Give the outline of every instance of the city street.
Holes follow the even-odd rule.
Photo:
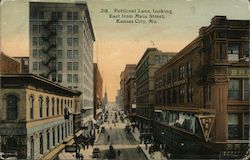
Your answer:
[[[126,133],[125,131],[125,127],[127,123],[125,120],[124,123],[121,122],[120,117],[121,116],[117,115],[118,123],[116,123],[116,127],[112,122],[115,118],[115,111],[113,111],[109,110],[109,112],[107,122],[105,122],[103,126],[105,127],[105,133],[101,134],[98,141],[94,146],[100,148],[102,158],[104,159],[108,158],[108,154],[110,143],[113,147],[115,151],[116,155],[115,159],[128,160],[130,159],[145,160],[147,159],[144,154],[138,146],[138,142],[136,141],[131,133]],[[120,150],[120,154],[118,157],[118,150]],[[109,135],[110,139],[108,141],[108,137]]]

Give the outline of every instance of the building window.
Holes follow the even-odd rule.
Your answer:
[[[47,131],[47,150],[51,149],[50,148],[50,133],[48,129]]]
[[[62,50],[58,50],[57,53],[57,58],[59,58],[59,59],[63,58],[63,51]]]
[[[32,96],[31,95],[29,99],[30,105],[30,119],[34,119],[34,97]]]
[[[57,32],[61,34],[62,32],[62,25],[57,25]]]
[[[68,25],[67,28],[67,34],[72,34],[73,30],[71,25]]]
[[[230,79],[230,80],[228,84],[228,95],[229,99],[235,100],[239,100],[241,97],[241,88],[240,90],[241,86],[241,81],[236,79]]]
[[[38,33],[39,29],[38,27],[40,26],[37,25],[33,25],[33,33]]]
[[[71,83],[72,81],[72,74],[67,74],[67,82]]]
[[[250,83],[249,79],[245,79],[243,80],[243,84],[244,94],[243,92],[244,98],[242,99],[247,100],[249,100],[250,98],[250,91],[249,93],[250,88],[248,87],[250,87],[249,83]]]
[[[56,82],[56,74],[52,74],[52,81],[55,82]],[[53,66],[55,65],[51,65]],[[53,68],[54,68],[55,67],[53,67]]]
[[[79,17],[78,12],[73,12],[73,18],[74,20],[78,20]]]
[[[54,147],[55,145],[55,130],[56,129],[52,128],[52,143]]]
[[[228,116],[228,139],[236,139],[240,138],[240,119],[239,121],[240,115],[237,113],[229,113]]]
[[[56,99],[52,98],[52,114],[54,117],[55,105],[55,100]]]
[[[78,38],[73,38],[73,44],[74,46],[78,46]]]
[[[33,58],[37,58],[38,56],[38,51],[35,49],[34,48],[32,54],[33,52]]]
[[[39,102],[38,100],[39,106],[39,116],[41,119],[43,115],[42,111],[43,113],[43,101],[42,97],[39,97]]]
[[[7,114],[6,118],[9,120],[15,120],[17,119],[18,111],[18,105],[17,107],[18,103],[18,98],[14,95],[8,95],[6,98],[6,106],[7,104],[6,108]]]
[[[57,130],[57,142],[60,143],[60,127],[58,125]]]
[[[39,137],[40,145],[40,154],[43,154],[43,134],[42,133],[43,132],[39,133]]]
[[[155,64],[160,64],[160,55],[157,55],[153,58],[155,58],[154,62],[155,60]]]
[[[72,38],[67,38],[67,44],[68,46],[72,46]]]
[[[72,20],[73,19],[73,15],[72,12],[67,12],[67,20]]]
[[[183,80],[185,76],[185,69],[184,65],[183,65],[179,67],[179,80]]]
[[[44,19],[44,12],[39,12],[39,19]]]
[[[67,50],[67,57],[68,59],[72,59],[72,50]]]
[[[73,70],[76,70],[74,71],[78,70],[78,62],[73,62]]]
[[[33,46],[37,46],[38,44],[38,37],[33,37]]]
[[[56,101],[57,107],[57,115],[59,115],[59,99],[57,97]]]
[[[250,120],[249,113],[244,113],[243,123],[244,125],[244,139],[249,139],[250,138],[249,131]]]
[[[74,83],[78,83],[78,74],[74,74],[73,77],[73,81]]]
[[[63,42],[62,37],[58,37],[57,40],[57,44],[58,46],[62,46],[62,40]]]
[[[42,37],[39,37],[39,45],[43,45],[43,41]]]
[[[49,114],[49,97],[47,97],[46,100],[46,115],[48,118]]]
[[[64,132],[63,123],[61,126],[62,139],[63,142],[64,139]]]
[[[187,67],[188,77],[191,77],[192,75],[192,61],[188,61],[187,63]]]
[[[179,89],[179,101],[180,103],[184,103],[184,98],[185,94],[184,91],[185,93],[184,88],[182,85]]]
[[[74,50],[73,53],[73,59],[78,59],[78,50]]]
[[[67,70],[72,70],[72,62],[67,62]]]
[[[60,71],[62,70],[62,62],[58,62],[57,70]]]
[[[61,99],[61,114],[63,114],[63,99]]]
[[[58,82],[62,82],[62,74],[58,74]]]
[[[171,104],[171,89],[168,89],[167,92],[167,103],[170,104]]]
[[[239,43],[228,43],[228,60],[231,61],[238,61],[239,59]]]
[[[44,54],[42,50],[39,50],[39,58],[43,58],[44,56]]]
[[[75,25],[73,27],[73,34],[78,34],[78,27],[79,26]]]
[[[187,100],[189,103],[193,101],[193,88],[191,82],[188,86],[188,89]]]

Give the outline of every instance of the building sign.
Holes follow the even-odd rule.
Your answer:
[[[69,146],[65,146],[65,152],[77,152],[77,146],[76,145],[73,145]]]
[[[171,88],[177,86],[183,85],[187,83],[187,79],[183,79],[185,80],[180,80],[175,82],[171,84],[169,84],[168,83],[167,88]]]
[[[135,109],[136,108],[136,104],[132,104],[132,109]]]
[[[206,143],[208,141],[209,137],[213,124],[215,116],[216,115],[200,115],[196,116],[198,117],[202,130]]]
[[[250,75],[250,73],[249,68],[229,68],[228,71],[228,76],[239,77],[243,77],[241,76],[246,77]]]

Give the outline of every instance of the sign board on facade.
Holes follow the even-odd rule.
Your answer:
[[[240,77],[244,76],[245,77],[250,75],[250,73],[249,68],[229,68],[228,70],[228,74],[229,76]]]
[[[196,116],[198,117],[202,130],[206,143],[208,141],[209,137],[213,124],[215,116],[216,115],[200,115]]]
[[[77,152],[77,146],[75,145],[69,145],[71,146],[67,145],[65,147],[65,152]]]
[[[133,109],[136,108],[136,104],[132,104],[132,107]]]

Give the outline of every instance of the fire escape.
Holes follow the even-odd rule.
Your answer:
[[[42,75],[46,78],[49,78],[49,76],[57,71],[56,68],[56,47],[57,49],[56,38],[57,34],[56,29],[56,25],[58,21],[57,18],[53,18],[53,16],[51,19],[43,24],[43,27],[44,31],[42,37],[44,44],[42,51],[44,54],[45,55],[43,60],[42,63],[45,66],[46,70]]]

